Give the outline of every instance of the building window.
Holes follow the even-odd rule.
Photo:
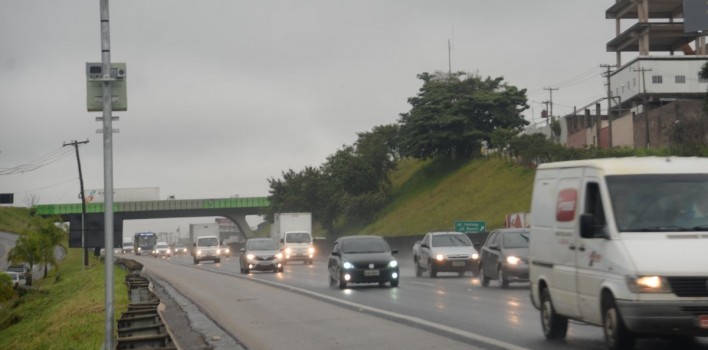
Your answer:
[[[652,83],[655,84],[662,84],[663,82],[662,76],[660,75],[656,75],[652,76]]]
[[[685,84],[686,80],[684,75],[678,75],[676,76],[675,77],[675,83],[678,84]]]

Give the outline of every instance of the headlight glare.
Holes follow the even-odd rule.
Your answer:
[[[253,254],[249,254],[245,257],[249,260],[253,260],[255,257],[255,255]]]
[[[281,253],[276,253],[276,258],[281,259],[283,258],[283,254]]]
[[[632,292],[639,293],[670,293],[671,289],[669,285],[667,280],[663,277],[657,276],[627,276],[626,279],[629,288]]]
[[[473,261],[474,260],[478,260],[479,258],[479,254],[477,253],[473,253],[471,257]]]
[[[435,258],[437,259],[435,260],[442,261],[445,259],[445,258],[443,254],[437,254]]]
[[[291,248],[286,248],[285,251],[286,254],[289,255],[291,254]]]
[[[398,262],[395,260],[393,260],[389,262],[389,267],[394,268],[398,266]]]
[[[516,265],[520,263],[521,259],[515,256],[508,256],[506,259],[507,264]]]
[[[354,267],[354,265],[348,261],[343,263],[343,268],[346,269],[353,269]]]
[[[315,250],[315,249],[314,247],[310,247],[309,246],[308,251],[310,254],[314,254]]]

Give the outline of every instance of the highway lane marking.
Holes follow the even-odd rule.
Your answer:
[[[368,311],[369,313],[384,316],[390,319],[398,319],[413,324],[417,324],[425,327],[442,331],[464,338],[510,350],[529,350],[529,349],[488,337],[447,326],[438,324],[419,318],[405,315],[360,304],[311,291],[297,287],[281,283],[258,278],[249,278],[244,275],[240,275],[225,273],[228,275],[246,279],[273,286],[277,288],[293,291],[316,298],[326,300],[335,304],[345,305],[350,308],[361,311]],[[225,272],[217,271],[221,273]]]

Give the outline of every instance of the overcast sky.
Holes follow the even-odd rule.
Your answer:
[[[268,196],[268,178],[279,178],[282,171],[320,165],[336,150],[355,141],[357,132],[370,131],[374,126],[395,123],[400,114],[410,110],[406,99],[415,95],[422,84],[415,76],[423,72],[447,71],[450,56],[453,70],[504,78],[508,84],[527,89],[530,107],[526,118],[537,122],[550,87],[560,89],[553,91],[554,115],[564,115],[605,95],[600,65],[614,63],[615,56],[604,47],[614,34],[614,21],[605,19],[605,11],[615,0],[484,0],[434,1],[398,0],[353,0],[247,1],[123,0],[110,2],[111,61],[127,63],[128,111],[113,113],[121,118],[113,125],[121,131],[113,137],[114,188],[159,187],[161,200],[173,194],[177,199]],[[86,190],[103,188],[103,137],[95,132],[102,125],[94,119],[101,113],[87,112],[85,62],[101,62],[99,0],[0,0],[0,172],[27,164],[50,164],[18,174],[0,175],[0,193],[15,193],[15,206],[24,206],[27,195],[35,195],[41,204],[78,203],[79,183],[75,152],[63,142],[90,140],[79,148]],[[448,57],[448,39],[453,47]]]

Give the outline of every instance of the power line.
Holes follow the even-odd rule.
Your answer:
[[[47,154],[39,157],[28,162],[14,167],[8,168],[0,168],[0,175],[10,175],[22,173],[30,172],[51,164],[66,157],[71,154],[71,150],[62,147],[58,149],[54,150]]]

